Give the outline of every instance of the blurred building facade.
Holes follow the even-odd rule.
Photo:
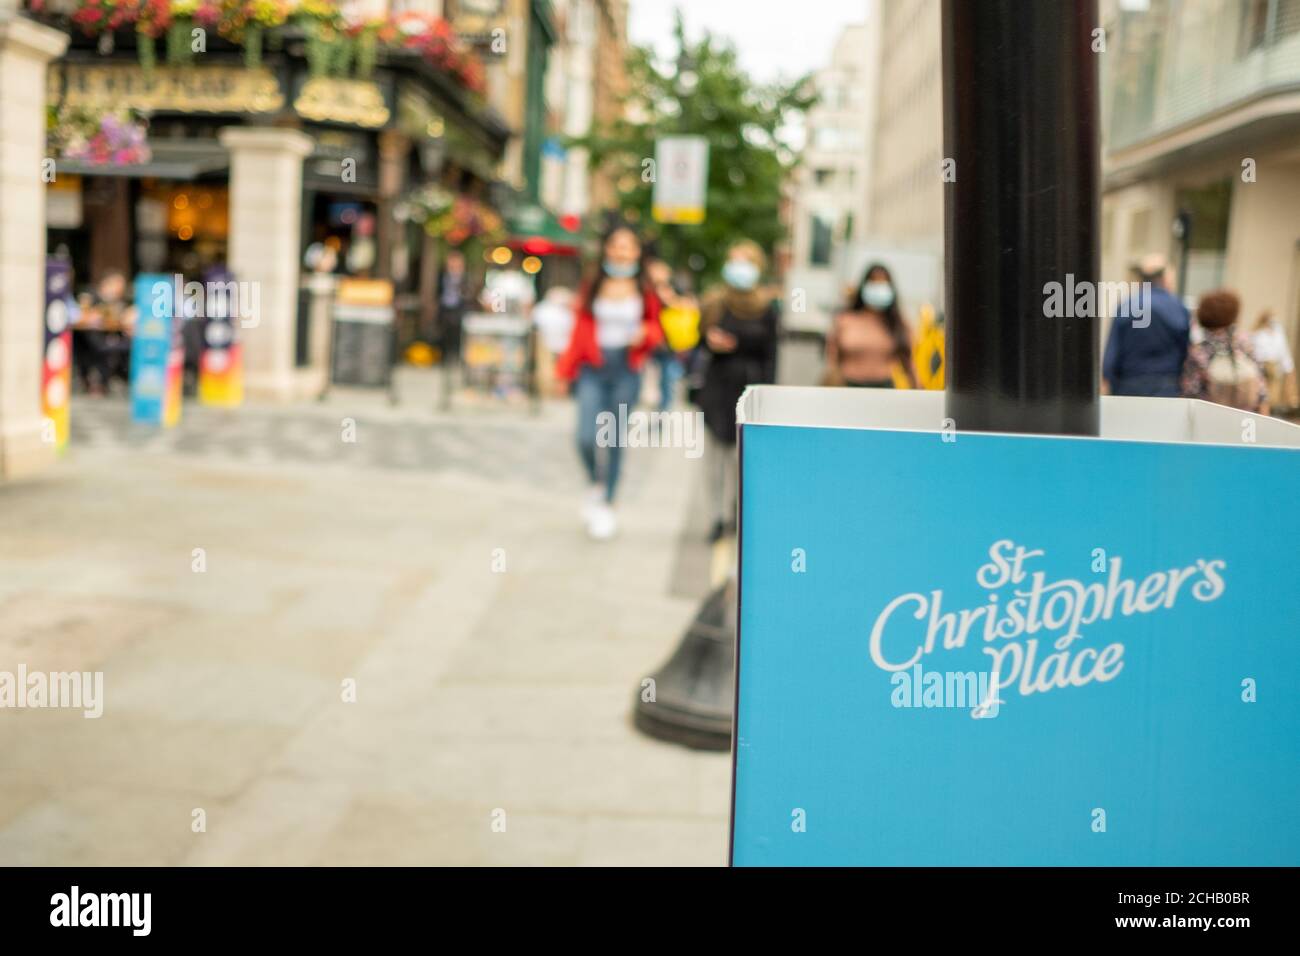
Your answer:
[[[941,30],[940,0],[880,0],[876,123],[870,192],[869,258],[883,262],[892,270],[905,316],[915,324],[918,313],[927,306],[943,311],[944,200],[942,175],[943,145]]]
[[[925,305],[941,309],[943,289],[942,86],[939,0],[872,0],[864,25],[850,27],[842,34],[827,68],[815,76],[822,100],[807,118],[808,140],[802,163],[786,188],[792,239],[786,283],[788,297],[795,288],[807,289],[807,314],[789,314],[786,325],[821,332],[869,263],[882,262],[892,271],[905,317],[913,321]]]
[[[626,0],[553,0],[561,26],[559,43],[553,54],[552,69],[547,78],[546,94],[551,133],[550,148],[543,153],[540,196],[542,203],[566,220],[585,219],[595,210],[608,208],[617,197],[611,175],[607,171],[590,169],[587,150],[565,145],[566,138],[586,136],[594,123],[609,123],[621,112],[626,88],[627,23],[628,9]]]
[[[940,0],[881,0],[878,100],[871,185],[871,234],[909,251],[941,257],[943,252],[943,193],[941,175],[943,148]]]
[[[880,35],[868,22],[845,27],[837,38],[827,65],[812,77],[819,100],[806,116],[805,128],[806,142],[801,161],[785,186],[783,215],[790,229],[789,256],[785,263],[786,302],[794,304],[783,319],[787,329],[824,330],[833,312],[842,307],[846,288],[853,283],[869,217],[869,188],[873,155],[871,140],[874,128],[877,43]]]
[[[1107,0],[1102,7],[1108,47],[1102,59],[1104,136],[1103,273],[1109,279],[1125,278],[1128,267],[1145,252],[1163,252],[1183,268],[1183,291],[1189,298],[1222,284],[1237,290],[1243,299],[1243,319],[1251,323],[1262,309],[1273,309],[1295,340],[1300,309],[1300,0],[1201,0],[1192,4],[1167,0]]]
[[[566,138],[586,135],[594,121],[620,108],[625,74],[627,0],[445,0],[453,25],[497,54],[488,60],[487,100],[514,131],[500,168],[510,237],[508,243],[518,262],[542,263],[537,275],[540,286],[577,281],[580,253],[592,210],[601,208],[614,189],[603,174],[588,169],[586,151],[567,147]]]

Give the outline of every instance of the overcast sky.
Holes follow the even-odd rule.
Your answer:
[[[782,3],[775,0],[683,0],[682,7],[688,35],[694,36],[707,29],[730,38],[737,48],[742,63],[755,79],[766,82],[782,77],[790,79],[818,68],[828,61],[835,39],[843,25],[865,22],[868,0],[796,0]],[[671,35],[675,3],[671,0],[629,0],[629,38],[636,44],[652,43],[665,53],[671,50]]]

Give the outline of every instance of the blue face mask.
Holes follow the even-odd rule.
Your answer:
[[[759,269],[755,264],[747,260],[739,259],[729,259],[724,265],[722,271],[722,278],[730,286],[741,291],[751,290],[757,284],[759,277]]]
[[[894,304],[895,295],[890,283],[882,281],[868,281],[861,287],[861,292],[864,303],[869,307],[876,310],[886,310]]]
[[[615,278],[631,278],[637,275],[639,271],[639,264],[634,262],[629,264],[616,263],[606,258],[603,262],[603,269],[608,276]]]

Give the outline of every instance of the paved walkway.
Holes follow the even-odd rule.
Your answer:
[[[619,539],[602,545],[585,540],[576,516],[581,483],[565,405],[542,414],[466,410],[447,417],[388,406],[373,394],[336,392],[324,405],[219,412],[188,407],[179,430],[160,436],[128,426],[123,404],[107,401],[74,409],[74,447],[52,473],[33,483],[0,487],[0,671],[103,670],[105,705],[98,721],[69,710],[0,709],[0,864],[719,864],[725,861],[729,758],[652,742],[632,730],[629,713],[639,683],[673,648],[707,584],[708,552],[694,544],[700,462],[670,449],[631,452]],[[344,417],[356,422],[356,442],[343,442]],[[192,570],[200,548],[207,570]],[[193,832],[198,809],[207,829]]]

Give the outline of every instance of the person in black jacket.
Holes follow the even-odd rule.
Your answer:
[[[737,484],[736,435],[736,404],[747,386],[775,381],[779,312],[774,295],[758,286],[766,260],[760,247],[752,241],[743,240],[731,245],[722,272],[724,284],[706,296],[701,311],[701,348],[708,360],[698,398],[708,435],[707,475],[714,520],[708,540],[715,541],[735,529],[735,503]]]
[[[443,353],[444,364],[458,364],[461,344],[461,329],[462,319],[470,299],[465,256],[459,249],[449,249],[446,255],[442,270],[438,276],[436,290],[438,303],[439,344]]]

